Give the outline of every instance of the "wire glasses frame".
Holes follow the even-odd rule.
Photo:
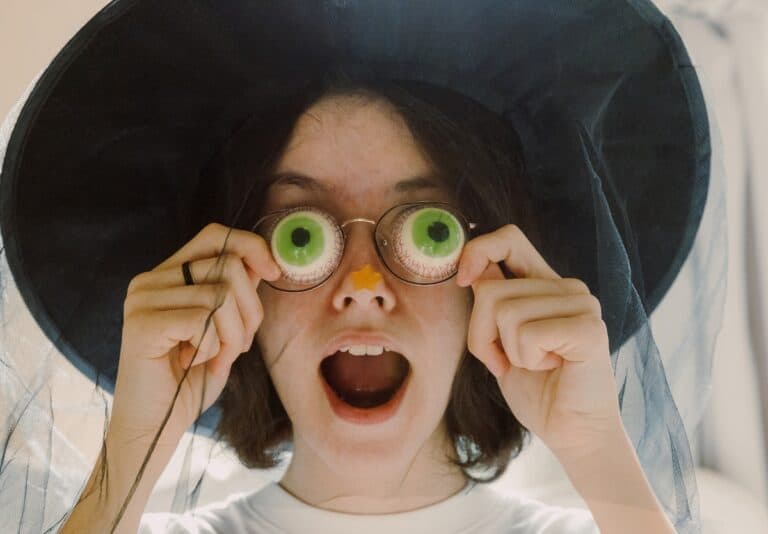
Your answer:
[[[450,275],[438,281],[425,283],[412,281],[404,278],[395,273],[385,260],[376,238],[380,223],[392,211],[396,209],[402,209],[412,206],[444,207],[457,217],[466,235],[472,237],[475,233],[478,223],[469,221],[465,215],[456,207],[445,202],[429,201],[418,201],[395,205],[386,211],[375,221],[364,218],[355,218],[349,219],[339,224],[333,216],[325,211],[313,206],[307,205],[297,206],[283,209],[268,213],[262,217],[252,226],[251,231],[255,233],[260,224],[269,218],[285,213],[296,211],[303,208],[309,208],[313,210],[318,210],[329,216],[340,230],[343,245],[339,260],[327,277],[315,285],[301,289],[290,289],[280,288],[265,280],[261,281],[274,289],[285,292],[303,292],[318,288],[330,279],[336,272],[346,252],[347,239],[344,230],[347,225],[356,222],[364,222],[374,225],[373,238],[376,251],[381,262],[391,274],[400,280],[410,285],[427,286],[445,282],[456,274],[457,269],[453,269]]]

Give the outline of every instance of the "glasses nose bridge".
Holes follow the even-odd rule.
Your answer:
[[[344,240],[344,251],[343,256],[345,257],[340,260],[335,270],[338,270],[341,265],[341,262],[345,259],[349,260],[349,238],[347,230],[347,226],[355,222],[363,222],[372,225],[373,227],[369,233],[367,233],[366,239],[372,239],[373,241],[374,250],[378,260],[383,260],[375,232],[379,221],[375,221],[367,218],[358,217],[356,218],[349,219],[338,225],[341,229]],[[381,261],[386,270],[391,272],[390,268],[385,261]]]
[[[373,220],[365,218],[359,217],[357,218],[353,218],[345,221],[339,225],[343,233],[347,225],[354,222],[363,222],[371,224],[375,227],[378,222]]]
[[[358,217],[356,218],[349,219],[338,225],[341,229],[344,236],[345,242],[348,240],[348,231],[346,227],[352,223],[357,222],[362,222],[367,223],[373,226],[372,230],[370,235],[374,242],[374,246],[378,251],[378,243],[376,243],[375,232],[376,226],[378,222],[367,218]]]

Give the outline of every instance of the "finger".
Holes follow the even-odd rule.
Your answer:
[[[509,363],[517,367],[533,370],[539,370],[547,353],[556,349],[547,349],[543,354],[537,351],[522,351],[523,344],[520,338],[520,329],[527,324],[555,319],[585,315],[600,318],[599,303],[595,297],[591,295],[580,294],[561,296],[541,296],[502,300],[496,304],[496,325],[500,335],[501,343]],[[569,339],[563,338],[557,348],[557,353],[563,358],[570,358],[567,345]]]
[[[233,360],[246,350],[243,349],[246,343],[247,337],[244,324],[239,312],[233,293],[230,289],[226,293],[223,301],[213,314],[213,321],[222,346],[219,356],[229,360]],[[201,330],[200,335],[200,339],[202,339],[203,332]],[[192,342],[198,341],[197,335]]]
[[[494,374],[505,369],[508,362],[521,366],[514,339],[518,326],[525,322],[554,316],[573,315],[587,312],[600,314],[598,300],[590,294],[562,295],[562,286],[549,284],[544,281],[518,279],[499,281],[492,280],[479,282],[475,293],[475,300],[468,327],[468,348],[471,353],[483,361]],[[508,298],[504,293],[517,294],[514,298]],[[538,290],[539,294],[531,294]],[[521,296],[524,292],[528,296]]]
[[[205,363],[219,356],[221,349],[221,345],[213,322],[211,322],[204,333],[199,348],[188,341],[180,342],[178,359],[179,363],[183,369]]]
[[[497,263],[489,263],[481,274],[472,280],[467,278],[466,273],[456,277],[456,284],[462,287],[468,285],[471,281],[473,289],[474,289],[476,283],[481,280],[507,280],[504,274]]]
[[[253,273],[257,273],[263,278],[274,279],[274,273],[279,271],[279,267],[274,260],[267,244],[261,236],[253,232],[229,227],[216,223],[211,223],[205,227],[179,250],[153,270],[162,270],[179,266],[185,261],[192,261],[214,257],[218,257],[223,252],[233,254],[243,259]]]
[[[161,288],[186,285],[181,266],[173,266],[167,268],[154,270],[141,273],[135,276],[131,281],[128,288],[128,294],[139,290]],[[218,257],[192,261],[189,265],[192,277],[196,285],[208,284],[220,282],[225,276],[227,257],[239,258],[234,254],[225,254]],[[262,269],[262,274],[255,272],[240,259],[243,268],[253,287],[257,287],[261,278],[272,281],[279,277],[264,271],[269,269]]]
[[[186,286],[166,287],[151,289],[143,289],[132,292],[125,300],[124,306],[126,315],[137,313],[143,310],[152,310],[156,311],[171,310],[193,307],[204,307],[211,311],[223,302],[225,294],[229,285],[225,282],[217,284],[205,284]]]
[[[215,257],[191,261],[189,265],[190,273],[194,284],[201,284],[214,283],[229,279],[228,275],[238,263],[241,267],[241,271],[250,287],[256,288],[261,279],[274,280],[281,274],[271,272],[267,269],[262,268],[261,274],[248,267],[244,259],[234,253],[226,252]],[[173,266],[167,269],[169,279],[173,278],[177,281],[175,285],[186,285],[186,281],[183,275],[183,269],[179,266]]]
[[[205,284],[190,286],[184,286],[135,292],[126,299],[126,315],[135,314],[142,316],[151,311],[166,311],[170,313],[177,312],[187,308],[203,308],[208,310],[209,314],[215,310],[212,317],[223,351],[232,359],[247,349],[243,349],[248,340],[244,324],[229,284],[225,282],[221,284]],[[184,339],[198,347],[204,334],[202,328],[190,338]]]
[[[234,358],[221,355],[220,356],[209,360],[206,363],[206,372],[213,377],[224,380],[228,377],[231,367],[233,363],[239,355],[236,355]]]
[[[196,261],[190,264],[190,271],[195,279],[195,273],[210,272],[212,266],[216,264],[221,265],[220,273],[215,277],[219,281],[224,281],[228,283],[233,291],[242,322],[245,328],[246,338],[244,342],[243,351],[247,351],[251,346],[254,337],[263,317],[263,308],[254,284],[248,274],[242,259],[234,254],[226,254],[218,258],[213,258]]]
[[[247,272],[242,259],[234,255],[228,255],[225,270],[225,279],[228,280],[233,290],[236,302],[245,331],[245,342],[242,353],[249,350],[251,346],[257,330],[263,318],[263,308],[257,292]]]
[[[578,316],[553,318],[525,323],[518,329],[518,351],[522,367],[532,370],[547,370],[562,366],[565,360],[573,362],[583,362],[604,354],[603,347],[607,338],[605,324],[602,320],[591,314],[583,314]]]
[[[569,291],[581,291],[579,284],[587,286],[576,279],[561,279],[557,280],[529,278],[507,279],[500,278],[492,273],[494,268],[500,272],[496,264],[490,264],[482,276],[483,280],[474,282],[472,286],[474,297],[474,303],[468,327],[468,349],[485,364],[498,379],[508,366],[508,360],[501,341],[496,316],[498,303],[504,300],[537,296],[561,296]]]
[[[458,269],[457,280],[475,280],[479,274],[485,270],[489,262],[495,263],[503,261],[505,266],[517,277],[526,278],[541,278],[556,279],[561,278],[549,265],[528,239],[519,227],[511,223],[490,233],[479,236],[468,242],[462,252]]]
[[[494,280],[488,279],[473,283],[474,304],[468,327],[470,337],[488,342],[498,338],[497,314],[501,301],[514,301],[524,298],[547,297],[555,297],[554,304],[558,308],[560,301],[556,299],[571,295],[581,295],[591,297],[585,302],[597,315],[601,314],[600,302],[589,292],[588,287],[578,279],[568,278],[555,280],[551,279],[521,278],[517,279]]]
[[[210,324],[204,338],[201,333],[212,310],[205,308],[198,307],[164,311],[149,311],[135,316],[132,320],[135,327],[145,334],[145,338],[154,341],[155,345],[149,347],[146,354],[147,358],[155,358],[165,355],[174,347],[181,344],[184,351],[184,343],[199,350],[194,363],[202,363],[220,353],[220,341],[213,323]],[[205,343],[200,344],[201,337]]]
[[[573,278],[545,279],[535,278],[526,278],[504,279],[486,277],[486,273],[490,273],[494,268],[498,269],[497,265],[489,265],[483,276],[472,284],[474,297],[477,305],[491,306],[495,302],[506,299],[511,299],[523,297],[544,296],[591,295],[588,286],[580,280]]]

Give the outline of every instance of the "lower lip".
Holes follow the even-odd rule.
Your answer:
[[[365,409],[357,408],[348,404],[341,400],[320,373],[321,380],[333,411],[342,419],[351,423],[362,425],[368,425],[379,424],[388,421],[397,413],[398,409],[401,404],[410,381],[412,373],[410,369],[407,376],[394,396],[385,403],[374,408]]]

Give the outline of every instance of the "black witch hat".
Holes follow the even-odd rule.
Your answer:
[[[424,2],[363,0],[251,2],[214,2],[118,0],[108,5],[77,33],[44,71],[20,112],[8,144],[0,182],[0,226],[8,266],[30,312],[61,353],[107,391],[113,391],[120,345],[123,302],[131,278],[159,263],[201,229],[199,190],[206,165],[254,110],[276,107],[331,71],[341,69],[354,80],[390,79],[414,81],[452,89],[505,118],[520,136],[536,209],[546,218],[551,256],[568,254],[569,275],[584,280],[603,305],[612,355],[647,325],[647,319],[665,295],[690,252],[704,209],[710,179],[710,141],[707,114],[696,73],[674,28],[648,0]],[[659,489],[678,520],[696,513],[695,481],[678,466],[668,494]],[[672,437],[674,459],[692,467],[684,429]],[[616,375],[620,396],[634,378],[641,389],[652,387],[637,375]],[[202,431],[214,428],[218,414],[216,404],[198,420]],[[662,372],[656,387],[677,413]]]

